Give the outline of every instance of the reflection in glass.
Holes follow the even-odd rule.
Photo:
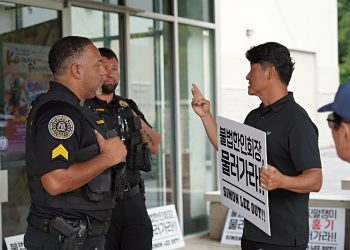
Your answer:
[[[213,0],[178,0],[178,16],[197,20],[209,22],[214,22],[214,7]]]
[[[214,104],[214,76],[213,45],[213,32],[208,30],[184,25],[179,25],[179,61],[180,69],[181,129],[182,133],[181,137],[182,159],[183,183],[183,199],[184,229],[185,235],[207,229],[207,214],[206,205],[203,201],[203,196],[205,192],[214,190],[215,186],[215,157],[214,150],[211,145],[202,126],[201,121],[191,108],[191,102],[192,98],[191,91],[191,84],[196,83],[205,97],[210,99]]]
[[[174,197],[172,191],[174,187],[174,135],[173,122],[174,118],[173,95],[173,84],[171,30],[170,24],[166,22],[152,20],[143,18],[131,17],[130,20],[130,66],[131,70],[130,79],[129,94],[130,98],[134,99],[144,114],[147,120],[161,135],[162,142],[160,152],[153,156],[152,172],[152,176],[145,175],[146,195],[146,199],[147,207],[153,207],[167,204],[174,203]]]
[[[72,34],[74,35],[87,37],[93,41],[94,45],[98,48],[102,47],[106,47],[112,49],[120,60],[120,47],[119,24],[119,15],[115,13],[77,7],[72,7]],[[116,89],[116,93],[120,95],[121,89],[120,87]],[[121,79],[123,79],[123,70],[120,70],[121,75]],[[124,67],[124,65],[120,65],[120,68]],[[121,60],[118,61],[122,62]]]
[[[137,0],[128,0],[127,3],[128,6],[133,8],[143,10],[149,12],[154,12],[164,14],[172,14],[171,12],[172,1],[166,0],[141,0],[143,1]]]
[[[76,7],[72,7],[72,34],[90,38],[92,41],[97,43],[100,42],[101,46],[109,47],[113,40],[119,40],[119,14],[101,11]],[[110,48],[119,54],[119,45],[118,48]]]
[[[26,117],[29,105],[37,96],[48,88],[48,81],[52,78],[47,62],[48,53],[51,46],[55,41],[61,37],[61,18],[59,12],[35,7],[4,3],[0,2],[0,57],[1,61],[0,72],[0,94],[2,97],[0,103],[0,135],[8,137],[9,145],[5,151],[1,151],[1,169],[8,169],[8,179],[9,201],[2,205],[2,229],[4,237],[9,236],[23,234],[27,224],[26,217],[28,213],[29,203],[29,193],[26,185],[25,164],[25,137]]]

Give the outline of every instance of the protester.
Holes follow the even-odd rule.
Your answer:
[[[283,45],[273,42],[269,42],[252,48],[246,52],[246,56],[250,63],[251,68],[246,78],[248,82],[248,94],[257,96],[262,102],[259,107],[251,111],[245,119],[245,124],[266,132],[267,142],[267,157],[268,163],[267,168],[261,168],[260,177],[261,187],[269,191],[269,201],[271,236],[265,233],[249,221],[245,220],[241,246],[243,250],[256,250],[260,249],[269,250],[305,250],[309,241],[308,212],[309,193],[319,191],[322,184],[322,177],[321,164],[318,143],[318,130],[302,107],[295,102],[292,92],[288,92],[288,85],[294,69],[294,64],[291,59],[288,49]],[[201,119],[211,142],[217,150],[218,144],[216,132],[217,125],[210,111],[210,102],[204,98],[197,86],[193,84],[192,91],[193,96],[192,108]]]

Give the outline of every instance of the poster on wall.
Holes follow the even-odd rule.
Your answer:
[[[186,245],[185,244],[183,238],[182,231],[180,227],[176,211],[174,205],[168,205],[164,206],[147,209],[150,218],[152,223],[153,231],[152,245],[152,249],[163,250],[168,250],[180,248]]]
[[[50,47],[48,46],[41,46],[21,44],[11,43],[3,43],[2,50],[2,59],[4,90],[3,88],[4,110],[4,114],[1,115],[5,117],[4,129],[4,133],[10,142],[5,154],[19,155],[23,154],[25,150],[25,135],[26,117],[30,103],[41,93],[46,91],[48,88],[48,80],[52,78],[51,72],[48,66],[47,59]]]
[[[307,249],[312,250],[344,250],[345,231],[345,208],[337,208],[315,207],[309,207],[309,225],[310,229],[309,238],[309,243]]]
[[[266,142],[266,133],[244,124],[233,121],[223,117],[218,116],[216,120],[217,122],[217,132],[218,144],[217,161],[220,180],[221,197],[221,203],[233,210],[255,225],[267,234],[271,236],[270,228],[268,192],[260,186],[259,178],[260,168],[267,163]]]

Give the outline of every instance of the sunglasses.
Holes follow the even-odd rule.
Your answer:
[[[344,119],[340,116],[335,113],[332,113],[328,115],[327,120],[329,128],[334,129],[340,128],[339,127],[342,121],[343,122],[350,123],[350,121],[349,121],[345,119]]]

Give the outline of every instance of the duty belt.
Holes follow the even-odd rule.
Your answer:
[[[56,217],[55,219],[50,219],[39,217],[32,213],[30,213],[27,218],[28,224],[41,231],[45,233],[67,236],[72,234],[74,230],[74,227],[78,224],[80,220],[66,220],[60,217]],[[105,235],[107,233],[110,223],[111,222],[100,222],[95,220],[88,221],[88,237],[93,237]]]

